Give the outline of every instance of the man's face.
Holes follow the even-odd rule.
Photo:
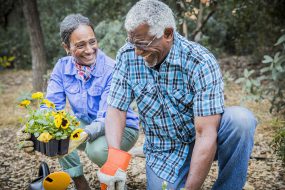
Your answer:
[[[69,50],[71,54],[76,60],[79,64],[88,66],[92,65],[95,61],[96,59],[96,55],[98,46],[96,38],[94,33],[91,27],[86,25],[80,25],[77,29],[73,31],[70,37],[70,46]]]
[[[128,42],[132,44],[135,48],[135,52],[138,56],[142,56],[145,62],[146,66],[151,67],[153,67],[162,62],[168,54],[170,50],[172,43],[172,38],[170,44],[169,38],[164,35],[162,37],[158,38],[154,36],[149,35],[149,27],[147,24],[143,24],[139,26],[134,30],[128,33]]]

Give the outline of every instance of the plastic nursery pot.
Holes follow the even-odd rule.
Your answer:
[[[29,140],[33,141],[34,145],[34,150],[41,152],[40,151],[40,143],[32,133],[31,135],[31,139]]]
[[[44,154],[51,157],[56,156],[58,154],[59,140],[51,139],[49,142],[45,143],[41,142],[41,144],[44,144],[45,148],[45,152]]]
[[[45,143],[37,140],[37,139],[32,133],[31,138],[31,139],[34,143],[34,150],[40,152],[45,155],[51,157],[59,155],[63,155],[67,153],[68,152],[69,142],[69,138],[60,140],[52,139],[49,142]]]
[[[70,138],[68,137],[67,139],[63,139],[59,141],[58,151],[58,155],[62,155],[67,154],[69,145],[69,142]]]

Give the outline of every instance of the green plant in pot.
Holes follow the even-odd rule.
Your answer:
[[[19,104],[19,106],[24,108],[28,111],[28,115],[24,119],[23,123],[25,126],[25,132],[30,133],[31,135],[31,139],[34,143],[34,149],[48,156],[52,156],[63,155],[67,153],[69,144],[69,139],[73,139],[76,140],[77,136],[76,134],[80,133],[83,130],[78,127],[80,123],[75,117],[68,113],[63,110],[59,111],[55,109],[54,103],[48,100],[43,98],[44,97],[42,92],[37,92],[32,94],[31,98],[27,98],[22,100]]]

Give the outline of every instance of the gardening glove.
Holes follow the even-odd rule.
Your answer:
[[[90,143],[100,136],[103,136],[105,133],[104,124],[100,122],[93,122],[89,125],[85,126],[84,130],[80,128],[76,130],[75,131],[72,135],[70,139],[69,146],[68,154],[70,153],[83,143],[87,141],[87,139]]]
[[[110,147],[109,146],[108,154],[108,158],[106,162],[102,167],[97,173],[97,175],[101,184],[101,190],[107,190],[105,189],[112,190],[124,190],[126,181],[126,170],[129,164],[131,158],[130,154],[121,150]]]
[[[18,142],[19,148],[23,150],[28,153],[30,153],[34,151],[34,143],[30,140],[31,138],[31,134],[29,133],[27,133],[24,131],[26,127],[25,125],[19,130],[18,130],[16,134]]]

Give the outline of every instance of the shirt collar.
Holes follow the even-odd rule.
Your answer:
[[[96,62],[95,69],[91,72],[91,76],[92,75],[96,77],[100,77],[103,76],[105,63],[105,53],[103,52],[98,48],[97,51]]]
[[[176,32],[174,32],[173,43],[171,48],[166,58],[165,59],[164,63],[162,63],[162,65],[164,64],[168,65],[169,64],[174,64],[178,62],[176,60],[180,59],[178,55],[177,49],[178,43],[179,39],[178,41],[179,36],[177,35],[180,35]]]

